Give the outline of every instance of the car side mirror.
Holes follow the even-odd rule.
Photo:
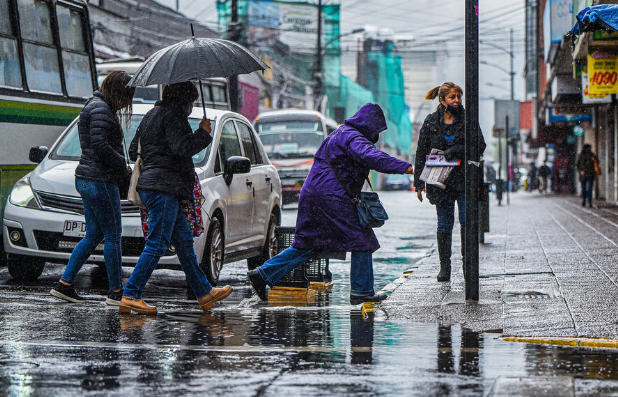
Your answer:
[[[234,174],[239,174],[246,173],[250,172],[251,167],[251,163],[249,159],[245,157],[237,156],[232,156],[226,160],[225,166],[225,170],[223,175],[225,183],[229,186],[231,184]]]
[[[29,160],[32,162],[36,163],[40,163],[44,159],[47,154],[49,150],[47,147],[43,146],[36,146],[31,148],[29,152]]]

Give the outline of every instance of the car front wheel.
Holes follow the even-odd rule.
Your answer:
[[[224,236],[221,222],[218,218],[213,217],[208,229],[208,232],[204,252],[200,266],[206,275],[208,280],[213,287],[217,285],[224,258]]]
[[[7,265],[9,273],[14,279],[29,281],[36,280],[43,272],[45,264],[45,260],[40,258],[33,258],[14,255],[10,255],[7,262]]]
[[[275,231],[277,226],[277,219],[275,215],[271,213],[267,232],[267,236],[265,242],[261,255],[247,259],[248,270],[252,270],[264,264],[264,262],[278,254],[279,250],[278,243],[276,237]]]

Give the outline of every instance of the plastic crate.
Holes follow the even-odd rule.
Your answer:
[[[332,280],[332,274],[329,269],[329,260],[326,258],[315,258],[304,263],[293,270],[281,279],[275,286],[301,288],[309,288],[312,283],[330,283]],[[277,254],[290,247],[293,241],[295,229],[294,227],[276,227],[275,234],[277,241]]]

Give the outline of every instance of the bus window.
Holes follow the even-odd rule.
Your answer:
[[[214,85],[212,85],[212,100],[215,102],[227,102],[226,97],[225,87]]]
[[[62,94],[57,50],[53,40],[50,9],[47,2],[39,0],[18,0],[19,19],[22,36],[26,75],[28,86],[32,90]]]
[[[62,55],[67,92],[69,96],[88,97],[93,92],[91,71],[89,57],[85,45],[83,27],[83,16],[81,12],[62,5],[58,4],[56,9],[60,36],[60,42],[62,50]]]
[[[0,58],[0,86],[5,86],[18,88],[22,88],[22,79],[17,49],[17,41],[13,27],[10,20],[8,0],[0,0],[0,54],[3,54]]]

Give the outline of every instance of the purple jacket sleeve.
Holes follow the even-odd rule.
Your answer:
[[[354,136],[349,142],[347,149],[350,156],[357,162],[369,168],[383,173],[394,174],[404,174],[406,169],[411,165],[410,163],[397,159],[378,149],[366,138],[359,136]]]

